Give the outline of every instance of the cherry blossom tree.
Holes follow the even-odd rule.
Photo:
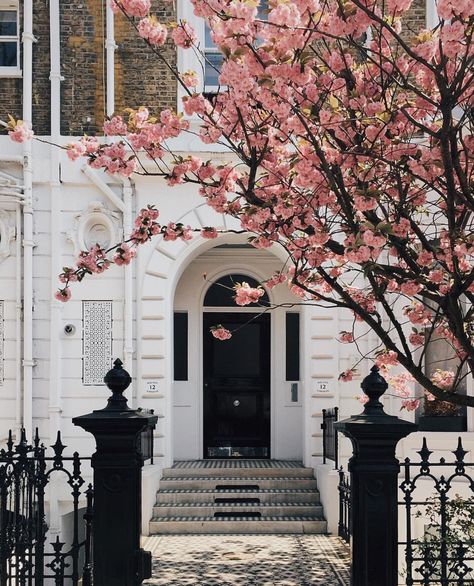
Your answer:
[[[362,323],[379,339],[369,354],[379,367],[387,369],[399,365],[405,370],[391,381],[409,410],[417,406],[409,387],[415,380],[430,398],[474,407],[474,398],[460,392],[474,368],[474,265],[474,176],[474,2],[470,0],[436,0],[439,23],[432,29],[412,30],[407,15],[413,0],[270,0],[263,14],[255,0],[192,0],[195,14],[207,21],[213,41],[223,55],[219,91],[211,96],[200,91],[202,72],[180,72],[166,61],[161,49],[169,36],[178,48],[205,55],[189,22],[161,22],[151,12],[151,0],[112,0],[116,11],[131,22],[150,50],[172,70],[182,89],[184,115],[167,110],[151,114],[145,107],[108,119],[103,128],[108,141],[89,136],[67,147],[70,159],[85,157],[91,167],[128,177],[134,173],[165,177],[169,185],[187,183],[199,185],[199,193],[215,211],[238,218],[254,247],[265,248],[278,244],[287,251],[289,262],[283,272],[268,277],[268,288],[287,282],[300,301],[349,310],[355,320],[353,330],[340,332],[340,342],[358,344]],[[159,233],[165,239],[192,238],[192,228],[177,224],[160,225],[154,206],[140,212],[129,240],[108,252],[96,247],[81,255],[75,267],[65,269],[58,298],[69,299],[71,282],[115,264],[130,263],[136,247]],[[204,144],[221,143],[229,149],[229,164],[218,164],[192,156],[181,158],[170,152],[168,140],[190,131],[190,117],[200,119],[199,135]],[[450,368],[426,371],[427,348],[441,340],[449,350]],[[235,288],[238,304],[257,302],[261,292],[242,283]],[[12,139],[23,140],[30,131],[19,122],[11,125]],[[207,226],[201,236],[215,239],[218,230]],[[217,326],[215,336],[225,340],[230,334]],[[340,376],[347,381],[353,377],[352,368]]]

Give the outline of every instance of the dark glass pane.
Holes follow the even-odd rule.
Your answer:
[[[286,315],[286,381],[300,381],[300,317],[299,313],[289,312]]]
[[[17,67],[17,42],[0,42],[0,67]]]
[[[260,375],[260,330],[261,326],[257,323],[250,323],[244,325],[233,337],[225,341],[217,341],[214,343],[212,368],[214,376],[235,377],[251,377]],[[235,329],[235,323],[230,324],[222,323],[223,326],[229,329]]]
[[[15,11],[0,10],[0,36],[17,36],[17,12]]]
[[[246,282],[253,288],[258,287],[259,283],[251,277],[240,274],[232,274],[221,278],[210,287],[205,296],[204,302],[204,306],[213,307],[237,307],[234,300],[235,292],[233,288],[236,284]],[[266,292],[260,299],[258,304],[250,304],[249,307],[254,307],[260,305],[269,306],[269,299]]]
[[[188,381],[188,312],[174,312],[174,381]]]
[[[206,59],[205,68],[205,85],[206,87],[219,85],[219,75],[223,60],[223,55],[220,53],[210,52],[206,52],[205,55]]]

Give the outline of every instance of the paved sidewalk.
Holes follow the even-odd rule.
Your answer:
[[[339,538],[320,535],[168,535],[146,538],[142,547],[151,551],[153,555],[153,578],[143,583],[150,586],[349,586],[349,549]]]

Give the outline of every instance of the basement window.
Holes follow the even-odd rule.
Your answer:
[[[19,11],[18,2],[3,2],[0,0],[0,76],[16,76],[20,74],[20,45],[19,22]]]

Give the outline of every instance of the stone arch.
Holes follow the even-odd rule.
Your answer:
[[[238,244],[246,241],[245,234],[226,233],[213,240],[208,240],[198,236],[187,242],[180,241],[166,242],[159,238],[142,270],[138,299],[137,324],[137,397],[140,404],[154,408],[159,419],[155,437],[155,452],[157,459],[161,458],[164,466],[170,465],[173,459],[172,448],[173,423],[172,418],[173,405],[172,388],[172,323],[174,294],[180,277],[193,260],[203,253],[219,244]],[[240,230],[239,220],[214,212],[205,202],[184,213],[177,221],[199,228],[207,226],[216,226],[225,230]],[[285,257],[282,247],[274,247],[272,253],[283,261]]]

